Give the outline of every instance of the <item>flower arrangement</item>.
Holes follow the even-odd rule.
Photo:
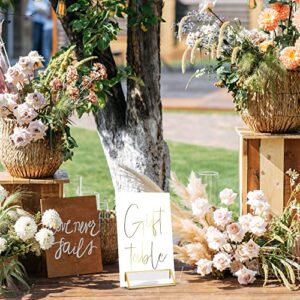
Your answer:
[[[20,192],[17,192],[9,195],[7,191],[0,185],[0,292],[6,292],[8,287],[12,287],[29,288],[26,278],[26,272],[22,264],[18,261],[18,257],[22,257],[29,253],[32,253],[37,256],[41,255],[41,251],[50,249],[53,245],[55,241],[54,235],[54,231],[58,229],[62,223],[60,216],[55,210],[51,209],[45,211],[43,215],[39,213],[32,215],[21,208],[17,203],[22,198],[31,196]]]
[[[202,0],[198,11],[191,12],[180,21],[178,34],[180,40],[185,34],[187,47],[184,53],[182,65],[184,73],[189,52],[191,64],[196,62],[196,55],[200,49],[202,55],[214,59],[214,63],[197,70],[193,77],[198,78],[206,73],[216,73],[218,80],[215,86],[226,87],[232,93],[237,110],[242,111],[246,109],[250,96],[256,93],[266,94],[270,97],[274,97],[279,81],[284,82],[292,72],[300,71],[300,2],[296,0],[269,0],[270,7],[263,9],[258,18],[259,29],[247,30],[238,19],[229,21],[216,14],[214,8],[217,0]],[[291,84],[288,85],[292,89]]]
[[[58,135],[62,136],[63,146],[62,148],[64,160],[70,159],[73,154],[72,149],[77,146],[76,142],[70,133],[70,118],[76,111],[80,118],[84,112],[94,112],[103,106],[105,102],[109,88],[115,83],[117,79],[108,80],[106,68],[101,63],[96,63],[92,64],[93,56],[78,62],[74,52],[75,46],[72,46],[67,49],[60,52],[51,60],[47,68],[37,74],[37,70],[43,67],[43,58],[36,51],[32,51],[26,56],[20,58],[16,65],[8,68],[5,74],[5,80],[4,85],[6,89],[5,93],[0,94],[0,118],[8,118],[15,121],[16,125],[13,133],[10,137],[16,147],[21,148],[45,138],[51,141]]]
[[[300,236],[300,225],[299,221],[300,205],[297,201],[296,197],[300,190],[300,184],[295,184],[300,174],[289,169],[288,174],[291,179],[292,191],[290,201],[281,216],[272,215],[269,204],[263,192],[259,190],[249,192],[247,202],[252,212],[234,219],[233,213],[229,208],[234,202],[237,196],[231,189],[226,189],[220,192],[221,207],[216,207],[209,203],[205,191],[205,185],[192,173],[189,179],[189,183],[186,188],[178,179],[174,173],[172,177],[172,184],[176,193],[183,201],[184,206],[191,211],[181,215],[173,214],[173,226],[174,234],[180,238],[179,244],[174,247],[177,259],[196,268],[200,276],[214,275],[220,278],[231,274],[237,277],[238,282],[243,285],[253,283],[257,276],[264,276],[266,285],[269,279],[275,278],[282,282],[290,289],[294,289],[296,282],[299,278],[300,265],[295,254],[296,243]]]

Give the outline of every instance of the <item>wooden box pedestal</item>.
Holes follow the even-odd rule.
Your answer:
[[[31,199],[23,199],[21,205],[25,210],[33,214],[34,214],[41,210],[40,203],[40,199],[53,198],[63,198],[63,188],[65,183],[69,183],[69,179],[67,173],[63,171],[59,170],[55,174],[53,178],[45,179],[36,179],[16,178],[11,176],[6,172],[0,172],[0,184],[10,193],[17,190],[24,191],[33,192]],[[38,275],[46,275],[46,268],[44,256],[40,257],[31,256],[24,263],[25,267],[29,274]]]
[[[300,134],[273,134],[255,133],[247,129],[236,128],[240,138],[240,186],[241,208],[241,213],[247,213],[248,209],[246,202],[247,200],[247,192],[259,189],[263,190],[271,206],[272,211],[277,215],[282,212],[290,197],[290,188],[289,177],[284,173],[291,168],[300,173]]]

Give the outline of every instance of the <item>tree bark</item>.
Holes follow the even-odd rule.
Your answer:
[[[99,135],[109,167],[115,191],[140,191],[138,183],[126,177],[118,165],[125,165],[150,178],[164,190],[168,190],[168,183],[170,164],[168,147],[163,138],[162,119],[162,107],[160,95],[160,21],[156,25],[149,27],[147,32],[143,32],[139,26],[128,27],[127,61],[138,78],[142,79],[143,84],[139,81],[127,80],[127,100],[120,84],[112,88],[112,94],[107,101],[105,107],[96,114],[95,118]],[[69,13],[61,21],[64,28],[71,42],[77,45],[77,54],[82,58],[82,34],[72,32],[70,24],[74,17]],[[96,51],[92,54],[97,56],[99,61],[107,67],[109,77],[113,77],[118,71],[110,48],[104,51]],[[160,20],[162,13],[163,0],[153,1],[152,5],[155,16]],[[129,0],[129,7],[139,13],[141,6],[149,0]],[[75,2],[74,0],[66,0],[67,6]],[[53,7],[56,7],[57,0],[51,0]]]

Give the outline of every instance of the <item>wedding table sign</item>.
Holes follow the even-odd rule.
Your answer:
[[[116,194],[116,206],[118,237],[119,260],[120,282],[120,287],[126,287],[133,288],[133,281],[137,287],[175,285],[174,272],[173,245],[171,220],[170,197],[169,193],[125,193],[121,192]]]
[[[49,278],[73,275],[96,273],[103,271],[101,254],[100,233],[98,214],[96,206],[96,196],[81,196],[72,198],[50,198],[41,200],[42,213],[48,209],[55,209],[59,214],[63,222],[61,226],[55,233],[55,244],[50,250],[46,251],[47,272]]]

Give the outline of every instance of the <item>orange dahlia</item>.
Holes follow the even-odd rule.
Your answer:
[[[279,20],[279,14],[276,10],[269,8],[267,8],[261,12],[259,16],[258,21],[260,28],[261,28],[266,31],[271,31],[276,29],[278,25]]]
[[[291,70],[296,69],[299,65],[300,67],[300,51],[295,48],[297,47],[286,47],[281,51],[279,59],[287,69]]]
[[[277,2],[278,3],[275,3],[271,5],[271,9],[273,9],[278,12],[279,16],[279,20],[285,20],[289,17],[290,9],[289,5],[285,5],[281,3]]]

